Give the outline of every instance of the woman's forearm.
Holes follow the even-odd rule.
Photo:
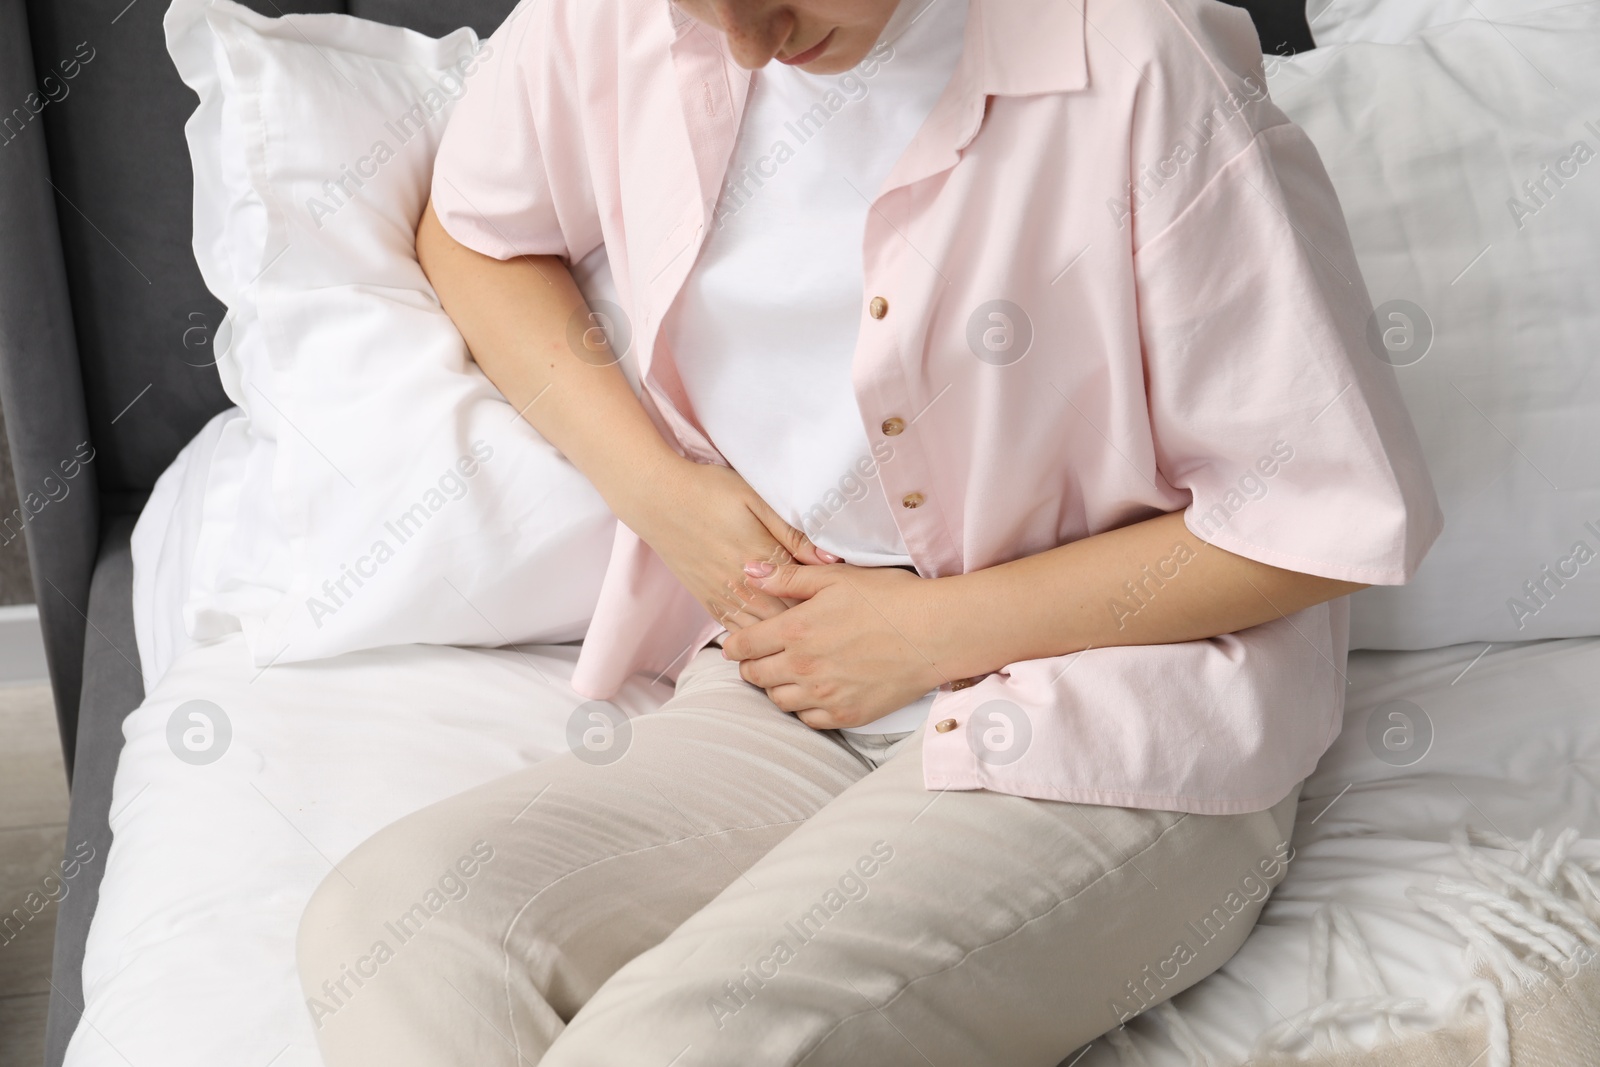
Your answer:
[[[942,621],[935,660],[946,677],[974,677],[1022,660],[1060,656],[1092,647],[1168,643],[1203,639],[1255,626],[1360,589],[1364,586],[1270,566],[1205,543],[1186,528],[1181,513],[1172,513],[1086,538],[1035,555],[974,572],[934,580],[934,607]]]
[[[619,517],[640,497],[661,465],[679,458],[654,426],[597,331],[586,331],[587,346],[581,354],[571,346],[569,324],[575,315],[584,315],[587,308],[566,264],[556,256],[523,257],[503,262],[460,244],[446,232],[429,204],[418,228],[417,257],[446,310],[462,334],[475,361],[525,419],[587,476]]]

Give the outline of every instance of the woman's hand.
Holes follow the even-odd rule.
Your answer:
[[[659,466],[642,484],[642,498],[628,502],[617,515],[657,553],[686,588],[731,632],[782,612],[792,603],[751,586],[743,565],[754,558],[777,566],[794,562],[819,565],[837,562],[838,557],[817,549],[805,535],[785,523],[739,475],[730,468],[675,457]]]
[[[815,567],[775,565],[768,577],[758,577],[762,565],[750,567],[752,587],[797,604],[779,615],[748,627],[724,640],[724,656],[739,660],[743,680],[762,687],[776,704],[815,729],[864,726],[912,702],[947,680],[936,667],[937,612],[932,590],[935,582],[894,567],[862,568],[844,564]]]

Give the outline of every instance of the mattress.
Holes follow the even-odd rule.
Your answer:
[[[111,806],[114,837],[83,964],[84,1012],[65,1059],[68,1067],[244,1064],[317,1067],[321,1062],[295,976],[294,939],[299,915],[314,888],[363,838],[410,811],[567,749],[568,722],[582,701],[569,686],[575,646],[535,646],[494,650],[412,645],[354,653],[319,662],[255,668],[238,632],[198,639],[182,632],[181,582],[169,577],[134,584],[141,656],[155,681],[128,720]],[[1261,1045],[1316,1055],[1336,1039],[1370,1043],[1380,1029],[1431,1028],[1468,1008],[1460,996],[1473,980],[1463,945],[1472,928],[1426,898],[1445,879],[1472,883],[1472,862],[1600,873],[1600,637],[1410,652],[1357,652],[1350,657],[1344,728],[1301,793],[1290,868],[1243,947],[1220,971],[1066,1058],[1077,1067],[1185,1067],[1242,1063]],[[153,498],[134,547],[136,573],[186,574],[197,516],[187,512],[176,480]],[[629,714],[645,714],[671,694],[667,685],[638,679],[615,700]],[[198,479],[223,426],[184,460]],[[1137,1005],[1131,993],[1107,1008],[1107,1027]],[[1460,841],[1469,825],[1491,837]],[[1584,903],[1600,921],[1600,896]]]

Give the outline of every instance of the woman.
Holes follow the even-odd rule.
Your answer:
[[[1236,950],[1285,869],[1298,790],[1339,726],[1349,591],[1408,579],[1440,528],[1438,509],[1389,368],[1363,345],[1370,308],[1335,196],[1312,146],[1267,99],[1249,17],[1209,0],[546,0],[521,6],[500,30],[447,131],[417,242],[419,259],[479,364],[517,410],[594,482],[623,523],[573,685],[600,702],[636,671],[677,681],[665,707],[572,752],[411,815],[364,844],[317,893],[302,924],[302,976],[329,1064],[1048,1064],[1211,972]],[[597,332],[567,267],[604,245],[629,319]],[[616,366],[637,358],[641,396]]]

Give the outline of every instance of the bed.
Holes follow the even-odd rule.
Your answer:
[[[408,810],[565,749],[567,716],[581,701],[565,687],[575,650],[560,645],[501,651],[408,645],[260,672],[234,636],[184,653],[129,718],[111,806],[116,841],[83,967],[87,1011],[68,1052],[73,1065],[255,1063],[313,1067],[321,1062],[295,976],[294,935],[299,914],[317,883],[364,837]],[[1550,866],[1558,887],[1564,866],[1600,874],[1600,725],[1593,708],[1600,677],[1600,638],[1353,654],[1345,728],[1301,794],[1290,875],[1272,896],[1246,945],[1220,972],[1068,1061],[1089,1067],[1243,1064],[1264,1034],[1329,1051],[1334,1031],[1368,1043],[1385,1017],[1404,1028],[1428,1029],[1454,1021],[1477,1043],[1462,1063],[1488,1048],[1488,1011],[1481,1002],[1456,1003],[1471,980],[1461,935],[1408,896],[1444,877],[1511,900],[1516,894],[1462,861],[1463,850],[1494,866]],[[172,759],[167,733],[174,714],[192,700],[227,707],[232,733],[229,758],[203,769]],[[1564,1004],[1597,1018],[1600,966],[1592,962],[1568,979],[1552,967],[1551,1009],[1532,1015],[1517,1034],[1570,1031]],[[1375,719],[1389,730],[1398,712],[1432,737],[1401,756],[1370,740]],[[665,698],[667,689],[641,683],[620,702],[632,712]],[[1318,924],[1332,924],[1331,907],[1341,922],[1316,956]],[[1459,841],[1468,826],[1489,836]],[[1443,906],[1471,907],[1446,894]]]
[[[1579,247],[1600,215],[1569,145],[1588,134],[1577,109],[1525,113],[1504,104],[1546,93],[1592,102],[1593,5],[1514,0],[1440,5],[1430,21],[1394,0],[1311,2],[1316,50],[1267,68],[1275,98],[1299,99],[1344,200],[1376,301],[1428,336],[1418,351],[1382,330],[1375,353],[1400,369],[1452,526],[1478,531],[1481,545],[1453,544],[1404,596],[1358,597],[1354,612],[1369,647],[1350,656],[1345,727],[1302,793],[1291,868],[1241,952],[1216,975],[1062,1060],[1087,1067],[1294,1062],[1482,1063],[1489,1067],[1600,1063],[1600,925],[1600,720],[1600,597],[1581,568],[1553,587],[1539,568],[1574,564],[1573,539],[1600,544],[1600,443],[1592,363],[1594,254]],[[158,6],[89,0],[77,4],[15,3],[0,9],[0,89],[20,102],[47,76],[58,89],[7,128],[0,166],[0,383],[23,496],[80,458],[73,489],[31,512],[26,526],[73,799],[67,850],[80,861],[58,921],[48,1063],[321,1063],[293,974],[293,934],[300,907],[340,857],[378,827],[435,799],[568,748],[575,649],[568,640],[384,644],[300,661],[263,659],[245,632],[208,632],[183,614],[205,483],[235,412],[218,373],[225,309],[195,264],[192,185],[183,127],[195,104],[169,60]],[[440,36],[466,23],[486,36],[512,7],[502,0],[285,4],[285,11],[339,11]],[[1501,143],[1518,181],[1495,180],[1464,194],[1500,221],[1446,228],[1427,210],[1459,209],[1427,169]],[[1252,8],[1266,50],[1288,54],[1311,41],[1299,10],[1259,3]],[[1424,132],[1349,103],[1365,84],[1418,99]],[[666,697],[663,684],[639,678],[616,703],[641,714]],[[1410,209],[1395,213],[1350,193],[1376,174]],[[1493,137],[1468,137],[1468,81],[1479,81]],[[1386,155],[1380,139],[1431,144],[1429,154]],[[1399,81],[1426,56],[1439,79]],[[1466,607],[1453,598],[1466,577],[1484,593]],[[1447,374],[1428,349],[1456,354]]]

